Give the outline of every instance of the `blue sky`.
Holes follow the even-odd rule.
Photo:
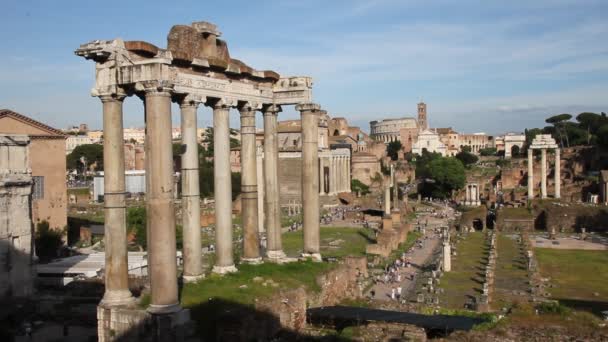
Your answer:
[[[94,80],[94,63],[77,57],[73,52],[80,44],[96,39],[144,40],[165,48],[167,33],[172,25],[204,20],[217,24],[229,46],[231,55],[258,69],[272,69],[284,75],[308,75],[314,78],[314,99],[333,116],[344,116],[353,124],[369,131],[369,121],[387,117],[413,116],[420,98],[428,104],[430,124],[434,127],[451,126],[459,131],[497,133],[541,126],[547,116],[563,112],[608,111],[608,0],[499,0],[495,1],[449,0],[357,0],[165,1],[64,1],[2,0],[0,28],[0,108],[9,108],[59,128],[84,122],[95,128],[101,128],[101,102],[88,96]],[[138,98],[129,98],[125,105],[125,126],[143,126],[143,106]],[[200,108],[198,125],[211,125],[210,108]],[[281,115],[286,119],[298,116],[291,107]],[[230,125],[238,125],[238,116],[233,112]],[[178,124],[178,109],[174,106],[173,119]]]

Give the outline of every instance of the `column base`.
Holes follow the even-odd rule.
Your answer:
[[[203,274],[199,275],[183,275],[182,278],[183,282],[186,283],[195,283],[205,278],[205,275]]]
[[[99,305],[99,306],[107,308],[121,306],[128,306],[134,304],[136,300],[134,298],[129,290],[112,290],[108,291],[105,291],[104,295]]]
[[[286,258],[286,254],[281,250],[272,251],[270,250],[268,251],[267,252],[267,258],[270,260],[277,260],[284,259]]]
[[[226,266],[217,266],[217,265],[213,267],[212,271],[213,273],[222,275],[230,273],[234,273],[238,271],[236,267],[234,265]]]
[[[179,303],[178,302],[173,304],[163,305],[150,304],[146,310],[148,313],[156,315],[172,314],[181,311],[182,309]]]
[[[242,258],[241,261],[242,263],[247,264],[256,265],[264,263],[261,257],[256,257],[258,258]]]
[[[301,258],[304,259],[312,259],[312,261],[317,262],[322,262],[322,257],[320,253],[302,253]]]

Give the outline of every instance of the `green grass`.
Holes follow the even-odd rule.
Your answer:
[[[243,264],[238,266],[239,272],[222,276],[212,274],[199,282],[184,284],[181,293],[181,302],[183,307],[191,309],[191,318],[197,322],[198,335],[205,340],[215,340],[215,326],[228,316],[233,315],[237,317],[254,314],[254,305],[256,301],[263,300],[283,289],[291,289],[303,286],[309,291],[319,291],[320,287],[316,282],[317,276],[326,272],[338,264],[308,262],[294,262],[281,265],[270,263],[266,263],[259,265],[249,265]],[[266,280],[270,280],[279,285],[275,286],[268,284],[264,286]],[[264,281],[256,282],[252,281],[256,277],[262,277]]]
[[[535,252],[538,260],[541,276],[550,278],[550,283],[556,286],[547,289],[552,298],[559,300],[563,304],[575,308],[598,313],[604,310],[608,310],[608,254],[604,251],[570,250],[564,250],[545,248],[536,248]]]
[[[90,189],[88,188],[70,188],[66,190],[69,196],[71,194],[78,195],[87,195],[90,193]]]
[[[371,230],[363,228],[335,227],[321,227],[320,232],[320,240],[321,255],[324,257],[342,258],[346,256],[364,256],[366,247],[369,242],[375,240],[374,236]],[[301,230],[294,232],[289,232],[283,233],[282,237],[283,249],[288,256],[298,256],[302,253],[303,243],[303,232]],[[330,245],[331,242],[336,242],[335,246]]]
[[[458,242],[457,247],[457,256],[452,261],[452,270],[443,274],[440,286],[444,289],[444,293],[440,295],[440,301],[443,307],[454,309],[463,309],[464,305],[468,300],[468,296],[475,296],[479,295],[479,290],[482,285],[475,280],[479,278],[477,274],[483,272],[483,266],[481,262],[484,255],[484,235],[481,232],[469,233],[468,237]]]
[[[517,241],[503,234],[497,235],[497,256],[495,276],[495,293],[491,304],[496,309],[500,309],[503,307],[510,307],[515,300],[521,299],[519,295],[514,295],[512,291],[526,291],[528,287],[527,283],[528,277],[525,258]]]

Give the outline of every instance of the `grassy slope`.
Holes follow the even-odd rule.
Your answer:
[[[365,248],[367,244],[375,239],[371,230],[362,228],[334,227],[321,227],[321,234],[320,239],[321,255],[325,257],[331,257],[340,258],[346,256],[365,256]],[[283,246],[285,253],[289,256],[297,257],[301,254],[303,246],[303,232],[299,230],[300,231],[283,233]],[[329,242],[341,240],[336,246],[330,246]]]

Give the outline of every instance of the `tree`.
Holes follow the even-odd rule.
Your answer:
[[[473,164],[477,162],[479,158],[475,155],[471,153],[463,151],[462,151],[457,154],[456,155],[455,157],[462,162],[465,167],[468,167]]]
[[[466,145],[462,145],[461,147],[461,151],[463,152],[467,152],[470,153],[472,151],[471,146]]]
[[[129,207],[127,210],[127,215],[126,222],[128,231],[135,234],[135,239],[136,243],[144,249],[147,249],[147,239],[146,216],[146,208],[142,206],[143,207]]]
[[[57,229],[51,229],[48,221],[44,220],[36,224],[35,244],[36,254],[40,259],[44,261],[52,259],[57,257],[59,250],[63,245],[62,236],[62,231]]]
[[[351,182],[351,188],[353,192],[358,192],[362,195],[364,195],[370,193],[369,188],[370,187],[366,185],[359,180],[357,179],[352,179]]]
[[[493,148],[489,147],[491,148],[486,148],[480,149],[479,153],[480,153],[481,156],[492,156],[496,155],[497,151],[496,148]]]
[[[598,129],[597,133],[598,143],[601,147],[608,148],[608,124],[605,124]]]
[[[396,140],[398,141],[393,141],[388,144],[386,148],[387,154],[391,159],[392,160],[397,160],[398,158],[398,152],[402,149],[402,145],[400,141]]]
[[[554,126],[560,140],[560,145],[564,148],[564,136],[566,141],[566,146],[570,147],[567,132],[563,128],[564,124],[572,118],[572,115],[566,113],[564,114],[555,115],[546,119],[545,122],[553,125]]]
[[[72,170],[82,170],[84,165],[81,163],[81,159],[83,156],[86,160],[87,165],[91,165],[95,163],[96,167],[96,170],[101,171],[103,170],[103,145],[99,144],[86,144],[77,146],[66,158],[66,163],[67,169]]]
[[[449,157],[440,157],[431,161],[428,166],[428,171],[431,181],[423,183],[421,191],[425,196],[431,196],[435,198],[445,198],[451,196],[452,191],[460,189],[464,186],[466,180],[465,169],[461,161],[455,158]]]

